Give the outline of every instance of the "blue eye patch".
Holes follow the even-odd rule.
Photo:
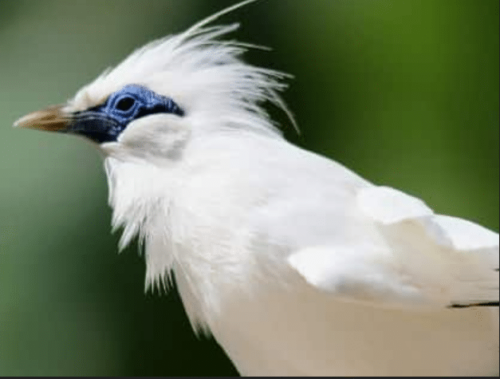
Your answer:
[[[171,98],[159,95],[145,87],[138,85],[127,85],[120,90],[112,94],[104,104],[84,111],[75,113],[70,127],[67,132],[79,134],[83,135],[98,143],[103,143],[116,141],[121,132],[123,132],[129,123],[144,116],[161,113],[169,113],[182,117],[186,114]]]

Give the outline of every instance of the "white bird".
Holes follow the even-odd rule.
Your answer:
[[[211,16],[183,33],[149,43],[78,91],[66,104],[30,114],[17,121],[16,126],[76,134],[93,141],[104,156],[114,228],[125,227],[119,248],[125,247],[136,235],[145,243],[146,288],[167,286],[173,272],[185,308],[195,331],[212,333],[242,375],[498,375],[499,234],[466,220],[435,214],[423,201],[392,188],[372,184],[336,162],[287,143],[261,105],[268,100],[288,112],[279,94],[285,87],[285,74],[245,63],[240,57],[249,45],[220,39],[239,25],[209,26],[216,18],[254,0],[248,0]]]

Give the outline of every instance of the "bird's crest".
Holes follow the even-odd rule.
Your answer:
[[[221,26],[208,26],[214,21],[224,15],[257,0],[246,0],[223,10],[197,23],[182,33],[165,37],[149,43],[135,51],[114,68],[107,69],[96,80],[82,88],[68,104],[70,111],[80,111],[102,104],[114,92],[129,84],[144,85],[161,94],[171,96],[186,110],[187,114],[196,114],[206,120],[225,125],[229,124],[270,129],[274,129],[274,125],[262,104],[269,101],[284,111],[296,129],[296,123],[293,116],[282,99],[279,93],[288,87],[283,81],[291,76],[281,72],[250,65],[242,61],[241,56],[247,50],[258,46],[220,38],[238,29],[239,23]]]

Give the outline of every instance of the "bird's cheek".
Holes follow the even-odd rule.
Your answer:
[[[117,140],[121,147],[136,154],[152,156],[159,158],[171,159],[176,158],[181,154],[191,134],[189,129],[181,119],[172,115],[151,115],[131,122],[127,127],[120,135]]]

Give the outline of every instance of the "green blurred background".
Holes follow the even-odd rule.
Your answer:
[[[111,235],[106,183],[101,160],[90,144],[68,136],[10,128],[14,120],[23,114],[66,99],[110,65],[116,64],[133,49],[152,39],[183,30],[200,19],[234,2],[223,0],[48,0],[42,1],[0,0],[0,375],[215,375],[236,374],[231,364],[213,340],[194,337],[175,290],[168,295],[144,294],[144,264],[136,244],[117,256],[118,233]],[[297,137],[289,126],[285,126],[286,135],[297,144],[340,161],[373,182],[397,187],[425,199],[437,212],[465,217],[498,231],[499,193],[499,0],[262,0],[223,18],[222,23],[241,21],[243,26],[234,36],[243,41],[273,47],[272,52],[252,51],[247,56],[248,61],[288,72],[296,76],[285,96],[299,122],[303,134]],[[286,119],[277,111],[276,115],[285,125]]]

